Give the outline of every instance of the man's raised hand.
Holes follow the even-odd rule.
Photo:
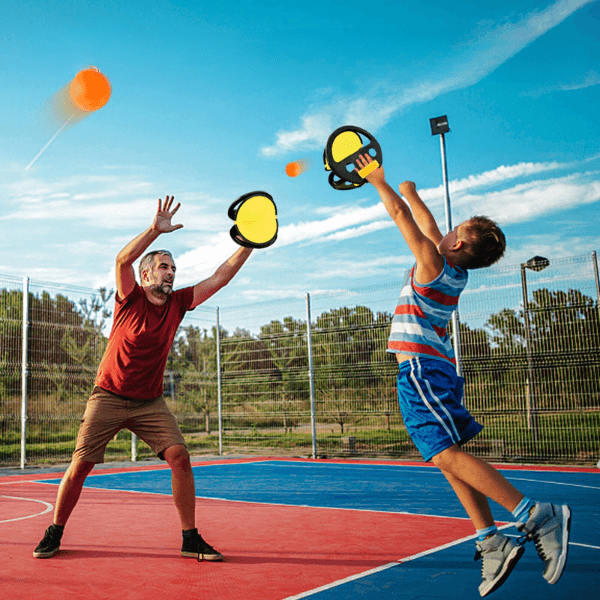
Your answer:
[[[160,198],[158,200],[158,209],[152,224],[152,229],[157,232],[162,233],[168,233],[179,229],[184,226],[181,224],[172,225],[171,222],[172,218],[180,207],[180,203],[177,203],[175,207],[171,210],[174,200],[174,196],[170,196],[166,195],[164,204]]]

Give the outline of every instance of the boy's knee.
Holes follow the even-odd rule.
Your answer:
[[[433,464],[439,468],[443,471],[451,472],[457,455],[456,453],[460,451],[459,447],[455,445],[442,451],[433,457],[432,460]]]

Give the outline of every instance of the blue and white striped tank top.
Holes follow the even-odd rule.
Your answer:
[[[435,280],[425,285],[418,284],[414,276],[415,266],[406,272],[403,287],[393,316],[387,351],[391,353],[403,353],[443,360],[455,363],[454,349],[447,331],[448,322],[457,306],[460,295],[468,282],[468,271],[453,265],[444,260],[444,268]]]

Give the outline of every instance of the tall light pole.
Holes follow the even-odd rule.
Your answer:
[[[544,269],[551,263],[547,258],[539,256],[535,256],[526,262],[521,264],[521,278],[523,302],[523,311],[525,330],[525,335],[527,362],[527,375],[526,402],[528,429],[531,431],[533,439],[537,441],[538,435],[537,408],[535,382],[535,372],[533,366],[531,325],[529,315],[529,306],[526,270],[528,269],[536,272]]]
[[[429,119],[432,135],[440,135],[440,141],[443,181],[445,196],[445,204],[446,234],[452,230],[452,222],[449,191],[444,134],[450,132],[447,115]],[[462,375],[459,321],[458,309],[452,313],[453,343],[456,359],[456,366],[458,375]]]

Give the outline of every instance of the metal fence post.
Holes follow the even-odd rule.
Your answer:
[[[221,356],[220,333],[219,306],[216,309],[216,355],[217,369],[218,403],[218,420],[219,442],[219,455],[223,456],[223,430],[222,407],[222,392],[221,369]]]
[[[315,460],[317,457],[316,420],[315,400],[314,383],[314,373],[312,347],[311,320],[310,295],[308,292],[306,296],[307,324],[307,347],[308,355],[309,377],[310,400],[311,420],[312,442],[312,456]]]
[[[26,442],[27,420],[27,405],[28,383],[29,369],[28,371],[29,311],[29,279],[26,275],[23,279],[22,306],[22,350],[21,373],[21,450],[20,465],[21,469],[25,469],[26,461]]]
[[[137,436],[136,434],[132,432],[131,449],[131,459],[132,463],[137,461]]]
[[[536,393],[535,386],[535,377],[533,365],[531,325],[529,315],[529,307],[527,281],[526,270],[526,266],[523,262],[521,265],[521,280],[523,304],[523,309],[524,327],[526,348],[527,364],[526,397],[526,404],[528,428],[531,432],[534,440],[537,441],[538,434],[537,421]]]
[[[591,255],[592,255],[593,266],[595,283],[596,291],[597,306],[600,306],[600,282],[598,264],[596,251],[592,251]]]

